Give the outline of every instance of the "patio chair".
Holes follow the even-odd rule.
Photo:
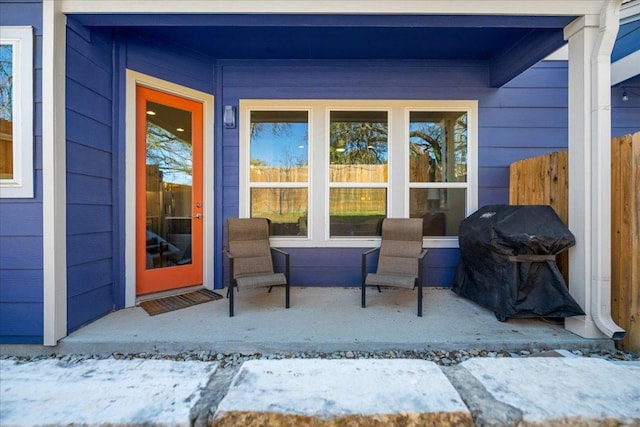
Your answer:
[[[227,295],[229,299],[229,317],[234,316],[234,286],[237,290],[260,287],[269,287],[269,292],[273,286],[285,285],[285,308],[289,308],[290,304],[289,271],[289,254],[281,250],[270,246],[269,237],[270,225],[268,220],[263,218],[233,218],[227,220],[228,230],[228,249],[225,253],[229,260],[230,269],[228,291]],[[282,255],[285,261],[285,273],[275,273],[273,264],[272,251]]]
[[[382,239],[380,247],[371,249],[362,253],[362,280],[361,284],[362,302],[362,307],[366,308],[366,286],[376,286],[381,293],[380,287],[397,287],[411,289],[417,287],[418,299],[417,316],[422,317],[422,282],[423,260],[428,250],[422,249],[423,227],[423,220],[419,218],[403,219],[395,219],[385,218],[382,224]],[[367,273],[367,256],[379,251],[378,265],[376,273]]]

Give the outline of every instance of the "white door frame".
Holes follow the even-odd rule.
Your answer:
[[[214,99],[212,95],[127,69],[126,74],[126,117],[125,180],[126,184],[125,211],[125,307],[133,307],[136,302],[136,235],[135,231],[136,215],[136,87],[139,85],[193,100],[203,104],[203,230],[203,285],[209,289],[213,289],[214,281],[214,206],[213,169]]]

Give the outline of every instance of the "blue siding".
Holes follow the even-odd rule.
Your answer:
[[[114,263],[113,178],[113,145],[112,138],[113,115],[112,108],[113,88],[112,54],[113,44],[110,30],[88,30],[78,26],[70,19],[67,35],[67,78],[66,83],[67,105],[67,143],[66,147],[67,179],[67,291],[68,332],[72,331],[89,322],[110,312],[114,306],[114,284],[112,271]]]
[[[567,66],[565,62],[543,62],[530,69],[503,87],[496,89],[489,87],[489,71],[485,64],[468,61],[290,61],[240,62],[228,61],[221,64],[221,78],[224,83],[222,104],[237,105],[242,98],[310,99],[479,99],[479,206],[497,203],[508,203],[509,185],[509,166],[513,161],[567,148]],[[317,248],[313,249],[288,249],[292,254],[292,283],[296,285],[351,285],[360,283],[360,249]],[[223,181],[216,190],[222,192],[222,209],[224,218],[238,215],[238,129],[224,129],[223,134],[222,158],[217,163],[224,169]],[[452,284],[459,255],[457,249],[431,249],[426,259],[425,282],[431,286],[448,286]],[[222,247],[224,238],[219,236],[218,247]]]
[[[0,343],[43,343],[43,312],[42,299],[43,295],[42,200],[42,121],[41,104],[42,96],[42,1],[24,1],[2,2],[0,17],[0,26],[34,26],[34,199],[0,199]]]
[[[620,136],[628,134],[632,134],[640,131],[640,69],[639,74],[635,77],[621,83],[612,89],[612,136]],[[622,101],[622,97],[626,90],[629,101]]]
[[[214,74],[215,64],[213,59],[205,57],[201,54],[179,47],[161,43],[156,40],[139,36],[135,34],[126,34],[126,68],[207,93],[213,93],[215,85],[215,78]],[[215,41],[204,41],[209,44]]]

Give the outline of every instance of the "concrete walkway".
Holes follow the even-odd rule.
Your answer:
[[[71,424],[124,426],[139,425],[249,426],[268,425],[293,426],[420,426],[424,425],[459,426],[640,426],[640,365],[636,362],[612,362],[600,359],[576,357],[529,357],[525,358],[474,358],[452,367],[442,367],[425,360],[389,359],[326,360],[318,359],[252,360],[244,363],[239,370],[219,369],[216,363],[191,361],[179,362],[164,360],[86,360],[77,362],[54,359],[23,363],[0,359],[0,426],[67,425]]]
[[[455,366],[444,367],[422,359],[357,359],[368,352],[426,352],[477,349],[513,352],[561,349],[613,350],[611,339],[582,339],[559,326],[536,319],[513,319],[499,323],[491,312],[444,289],[425,289],[424,318],[416,317],[416,292],[401,290],[369,292],[367,309],[361,309],[358,288],[292,288],[291,308],[285,311],[283,289],[276,289],[270,294],[261,289],[240,293],[236,301],[236,317],[228,318],[228,301],[224,299],[152,317],[138,307],[117,311],[74,332],[54,347],[35,345],[0,345],[2,355],[70,355],[60,358],[18,363],[11,359],[0,360],[0,426],[65,425],[73,424],[126,426],[137,425],[250,426],[254,425],[311,426],[380,426],[457,425],[461,426],[616,425],[640,427],[640,367],[637,362],[616,363],[600,359],[575,357],[473,358]],[[134,357],[130,360],[94,359],[74,355],[144,354],[148,356],[200,352],[208,354],[280,354],[285,360],[249,360],[240,366],[221,362],[156,360]],[[345,352],[356,359],[321,359],[319,353]],[[553,356],[573,354],[563,351]]]
[[[291,292],[291,309],[284,309],[284,290],[276,288],[270,293],[263,289],[240,292],[236,298],[236,317],[228,317],[228,299],[223,299],[152,317],[139,307],[120,310],[79,329],[61,341],[57,347],[27,346],[0,346],[0,353],[17,355],[62,354],[160,353],[167,354],[189,351],[207,351],[219,353],[328,352],[351,350],[374,352],[397,350],[461,350],[477,348],[499,351],[540,350],[559,348],[570,349],[614,349],[613,341],[606,339],[583,339],[560,326],[547,323],[539,319],[511,319],[507,322],[498,322],[493,313],[472,302],[459,297],[449,289],[426,288],[424,294],[423,317],[416,316],[416,291],[385,289],[380,293],[369,289],[366,308],[360,308],[360,288],[314,287],[292,287]]]

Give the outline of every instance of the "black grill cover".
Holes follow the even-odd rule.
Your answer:
[[[555,256],[575,244],[575,238],[550,206],[538,205],[528,206],[490,205],[482,208],[461,222],[459,233],[460,261],[457,270],[453,291],[495,312],[497,318],[503,320],[510,317],[566,317],[586,314],[569,294],[564,280],[555,262]]]

